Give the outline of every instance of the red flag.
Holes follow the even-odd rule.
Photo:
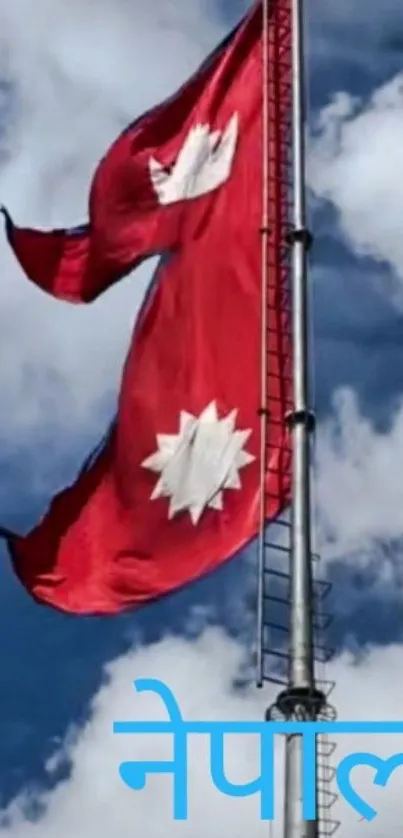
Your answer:
[[[7,218],[7,235],[16,255],[30,279],[54,296],[76,302],[90,301],[151,254],[165,254],[138,318],[122,379],[117,419],[105,443],[70,488],[55,497],[43,520],[25,537],[7,536],[15,570],[30,593],[40,601],[69,612],[107,614],[159,597],[219,566],[254,537],[259,527],[261,328],[262,111],[262,11],[260,3],[175,97],[141,118],[118,138],[98,167],[91,190],[88,226],[74,231],[42,232],[18,228]],[[282,263],[286,230],[286,150],[289,97],[289,0],[273,0],[269,36],[269,55],[273,71],[268,89],[269,119],[268,189],[270,202],[268,264],[268,386],[269,434],[267,454],[267,519],[275,516],[288,500],[288,441],[284,418],[288,404],[288,349],[284,291],[287,268]]]

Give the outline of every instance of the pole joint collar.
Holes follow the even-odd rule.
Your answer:
[[[314,239],[312,234],[308,228],[294,228],[288,232],[286,237],[286,241],[288,245],[292,246],[297,243],[302,243],[304,247],[305,252],[309,252],[313,244]]]
[[[310,687],[288,687],[279,694],[274,704],[268,708],[265,714],[265,721],[291,720],[294,719],[303,721],[320,719],[327,720],[327,719],[334,720],[336,717],[336,713],[333,707],[327,703],[326,697],[323,691],[313,685]]]
[[[286,422],[289,428],[292,429],[299,425],[303,425],[310,434],[315,430],[316,419],[315,418],[315,414],[307,409],[301,409],[288,412],[285,417]]]

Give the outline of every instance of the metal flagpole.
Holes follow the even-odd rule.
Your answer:
[[[326,697],[315,683],[314,662],[313,585],[311,537],[310,458],[310,437],[315,425],[314,414],[309,410],[308,391],[308,356],[307,255],[312,239],[306,225],[305,188],[303,17],[303,0],[290,0],[292,16],[292,135],[293,157],[293,217],[288,242],[292,250],[292,270],[291,283],[293,351],[293,408],[287,417],[291,433],[293,462],[291,514],[289,617],[289,668],[286,688],[279,694],[273,707],[268,710],[266,716],[268,720],[280,717],[290,720],[314,720],[326,712]],[[284,838],[319,838],[319,820],[304,821],[302,815],[302,735],[286,736],[285,752]]]
[[[325,703],[325,696],[316,687],[314,673],[313,623],[313,591],[311,537],[310,458],[310,435],[314,428],[314,415],[309,411],[308,392],[308,334],[307,287],[307,252],[311,243],[311,236],[306,226],[305,191],[304,98],[303,11],[303,0],[292,0],[292,101],[293,177],[293,229],[289,239],[293,249],[292,266],[293,397],[294,405],[289,419],[292,436],[293,465],[291,520],[290,613],[290,657],[287,689],[278,697],[277,706],[288,719],[315,720]],[[306,822],[302,818],[302,736],[294,735],[286,738],[285,757],[284,838],[318,838],[318,820]]]

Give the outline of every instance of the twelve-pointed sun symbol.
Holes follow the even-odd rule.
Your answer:
[[[188,510],[193,524],[197,524],[205,508],[209,507],[216,510],[223,510],[223,489],[241,489],[239,470],[253,461],[255,457],[242,449],[251,434],[251,430],[235,430],[237,410],[234,410],[223,419],[219,419],[215,402],[213,400],[198,418],[184,411],[180,412],[180,424],[179,433],[174,435],[158,434],[157,439],[158,450],[142,462],[143,467],[161,475],[151,496],[152,500],[162,497],[170,498],[169,518],[184,510]]]

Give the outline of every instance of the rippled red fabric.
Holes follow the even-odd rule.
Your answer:
[[[74,484],[55,497],[40,523],[26,536],[9,536],[8,541],[16,573],[35,599],[71,613],[112,614],[161,596],[220,566],[255,536],[259,526],[261,324],[262,121],[262,11],[259,3],[178,94],[131,125],[116,141],[98,166],[91,189],[88,225],[78,230],[43,232],[16,227],[8,216],[7,230],[10,243],[28,277],[50,295],[76,303],[90,302],[151,254],[165,253],[150,291],[139,314],[122,376],[117,421],[102,450]],[[239,486],[223,489],[221,508],[212,497],[196,523],[186,507],[169,517],[170,496],[152,498],[159,476],[143,464],[158,448],[158,435],[178,435],[183,411],[197,418],[213,401],[220,421],[236,410],[235,430],[251,431],[244,447],[252,459],[239,470]],[[287,408],[289,347],[286,329],[286,299],[279,284],[284,277],[278,265],[280,216],[284,211],[284,195],[279,189],[286,153],[286,138],[279,123],[271,133],[271,180],[268,185],[274,226],[268,249],[268,402],[270,406],[267,465],[267,519],[274,518],[288,500],[289,484],[288,440],[284,417]],[[191,130],[207,125],[213,159],[225,135],[236,142],[227,158],[228,175],[214,186],[217,173],[207,172],[201,188],[174,169]],[[282,56],[273,54],[273,17],[269,53],[283,79],[273,113],[285,120],[289,105],[288,43],[285,39]],[[186,171],[200,173],[202,164],[193,158]],[[281,5],[287,18],[288,2],[273,0],[273,9]],[[180,187],[168,178],[174,175]]]

